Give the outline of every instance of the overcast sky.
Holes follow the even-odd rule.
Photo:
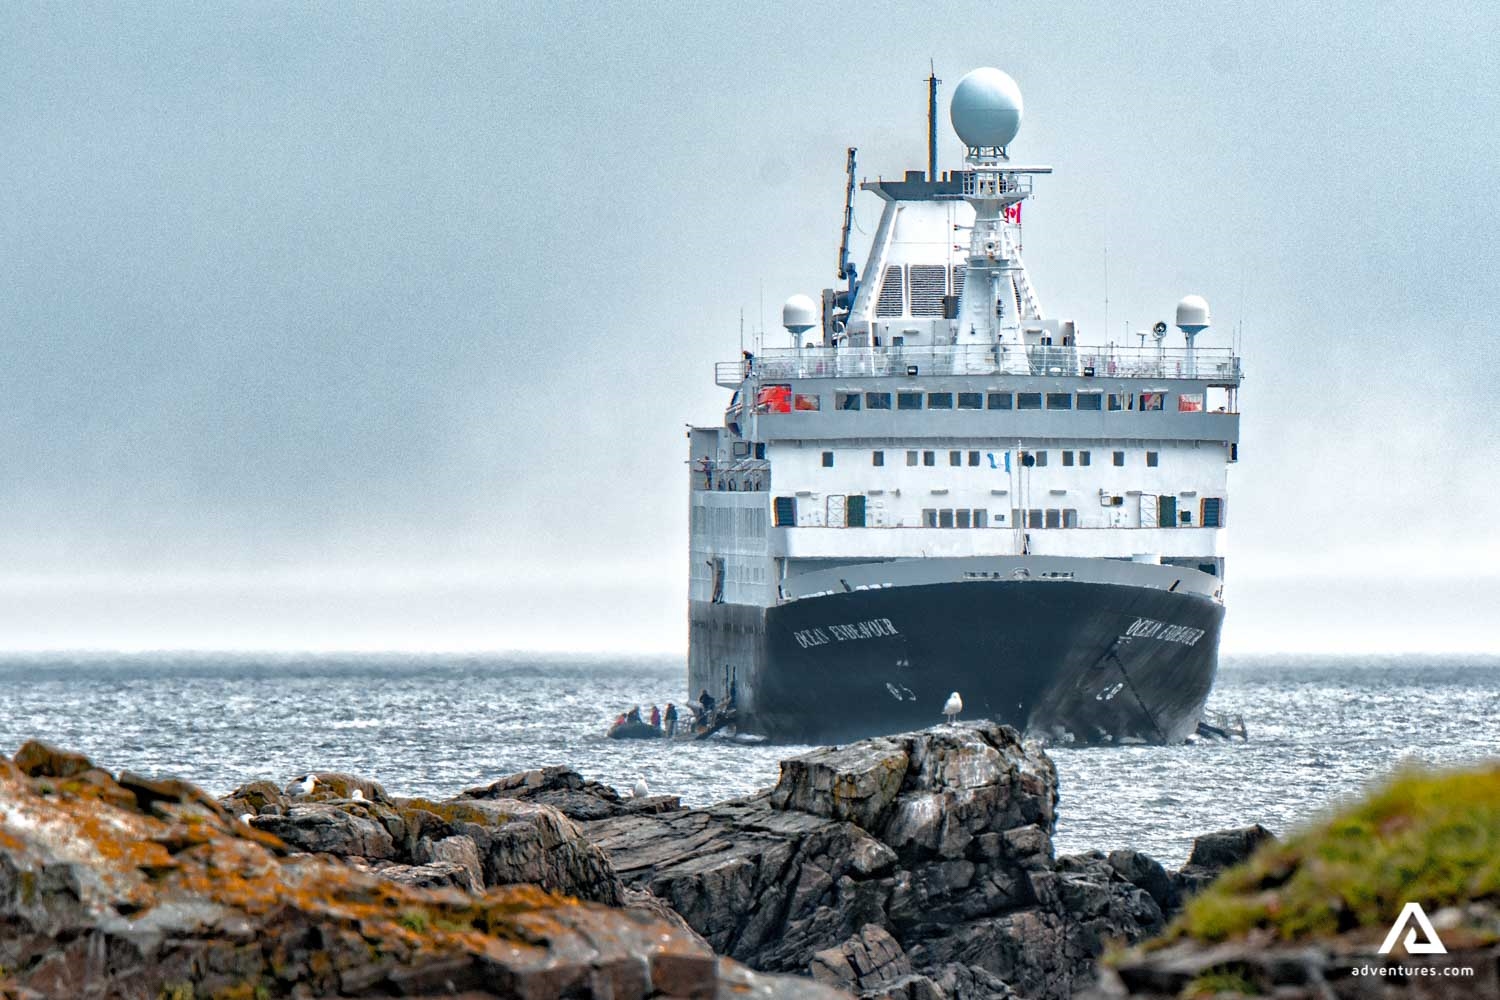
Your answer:
[[[1055,166],[1026,212],[1027,259],[1046,308],[1103,341],[1107,259],[1110,338],[1165,317],[1182,293],[1207,296],[1217,325],[1199,343],[1219,347],[1243,327],[1242,461],[1232,472],[1227,649],[1500,649],[1492,632],[1500,590],[1496,223],[1500,218],[1500,17],[1495,6],[1320,5],[1292,14],[1257,5],[841,5],[819,14],[796,6],[531,4],[7,4],[0,12],[0,646],[684,649],[686,574],[685,423],[713,423],[725,403],[711,364],[737,355],[739,310],[775,344],[780,301],[833,283],[846,146],[856,145],[864,177],[925,166],[925,73],[934,59],[946,98],[968,68],[996,64],[1018,79],[1027,106],[1014,157]],[[867,242],[879,203],[865,194],[855,216]],[[961,149],[944,127],[942,166],[957,167]]]

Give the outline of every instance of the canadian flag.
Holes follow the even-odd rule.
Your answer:
[[[1019,225],[1021,222],[1021,214],[1022,204],[1018,202],[1003,209],[1003,217],[1006,222],[1013,223]]]

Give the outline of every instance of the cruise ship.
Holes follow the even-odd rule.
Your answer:
[[[1214,680],[1224,605],[1228,470],[1238,459],[1240,361],[1231,348],[1197,344],[1211,323],[1208,303],[1191,293],[1175,304],[1175,334],[1163,320],[1128,343],[1086,344],[1075,322],[1049,316],[1022,260],[1022,211],[1036,181],[1052,169],[1011,159],[1024,107],[1017,83],[998,69],[980,68],[966,75],[953,91],[949,118],[966,151],[963,168],[939,174],[936,161],[937,80],[929,81],[929,169],[859,184],[884,202],[864,267],[849,260],[856,152],[850,149],[837,287],[788,299],[782,311],[789,347],[748,352],[716,366],[716,383],[732,393],[721,424],[689,429],[690,556],[689,693],[734,702],[739,729],[786,741],[831,743],[938,723],[950,693],[961,694],[964,718],[990,717],[1051,741],[1068,743],[1179,742],[1195,729]]]

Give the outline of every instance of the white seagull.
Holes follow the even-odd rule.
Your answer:
[[[297,794],[304,796],[311,795],[316,785],[316,779],[314,775],[309,774],[305,776],[305,780],[296,787]]]
[[[947,718],[948,723],[951,724],[955,722],[956,718],[963,710],[963,702],[959,693],[955,691],[951,693],[943,707],[943,713]]]
[[[638,776],[632,788],[632,793],[635,798],[643,798],[649,796],[649,788],[646,781],[643,776]]]
[[[350,796],[353,801],[360,802],[365,801],[365,796],[360,788],[354,788]]]
[[[250,825],[255,815],[256,814],[247,812],[240,815],[238,820],[245,825]]]

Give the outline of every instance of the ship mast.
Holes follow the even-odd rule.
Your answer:
[[[958,312],[958,344],[1020,344],[1023,322],[1043,319],[1041,304],[1029,280],[1020,252],[1020,204],[1030,195],[1032,175],[1050,173],[1050,167],[1012,165],[1006,148],[1018,131],[1023,111],[1019,89],[1010,77],[997,69],[970,72],[955,89],[951,107],[952,124],[966,148],[963,195],[976,212]]]

